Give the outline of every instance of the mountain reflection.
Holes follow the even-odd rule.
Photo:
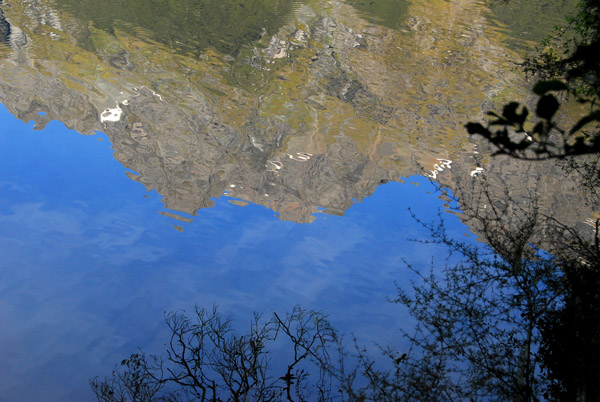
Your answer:
[[[0,43],[9,43],[10,31],[10,24],[7,22],[1,9],[0,10]]]
[[[270,35],[276,33],[292,10],[295,0],[206,0],[202,1],[190,0],[179,0],[175,2],[167,0],[132,0],[125,2],[117,0],[55,0],[56,7],[83,22],[89,21],[97,28],[113,34],[116,30],[124,30],[133,35],[137,35],[140,28],[151,38],[172,48],[196,54],[210,47],[227,54],[236,55],[242,47],[249,45],[258,40],[265,34]]]
[[[460,8],[443,0],[404,2],[390,14],[390,1],[364,2],[268,0],[236,1],[87,1],[58,0],[45,2],[11,1],[0,19],[0,38],[6,37],[0,69],[0,100],[19,120],[34,120],[39,128],[55,118],[81,133],[106,132],[113,145],[115,159],[138,174],[127,174],[150,190],[159,191],[166,208],[194,215],[199,208],[213,207],[213,199],[224,195],[269,207],[285,220],[310,223],[318,212],[342,215],[354,202],[372,194],[380,183],[422,173],[450,183],[475,171],[480,150],[466,135],[463,125],[489,107],[500,104],[509,96],[525,96],[523,80],[508,68],[512,54],[501,45],[501,34],[486,21],[488,11],[480,2],[468,1]]]

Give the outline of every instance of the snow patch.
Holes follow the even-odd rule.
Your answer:
[[[480,167],[476,167],[475,170],[471,171],[470,173],[471,177],[474,177],[484,172],[484,169]]]
[[[441,172],[446,169],[451,169],[452,160],[442,159],[438,158],[438,163],[434,164],[434,169],[429,172],[431,173],[426,173],[426,176],[431,177],[429,178],[436,179],[439,171],[440,172]]]
[[[114,108],[109,108],[104,110],[101,114],[100,118],[101,122],[115,122],[119,121],[123,112],[123,111],[118,105]]]

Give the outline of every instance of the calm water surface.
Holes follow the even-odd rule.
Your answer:
[[[543,34],[530,29],[539,16],[555,22],[542,3],[534,1],[528,14],[518,7],[499,10],[478,1],[244,1],[38,1],[14,0],[1,3],[0,33],[0,191],[0,401],[92,401],[87,379],[109,373],[114,364],[141,346],[148,351],[160,351],[165,334],[162,312],[217,304],[244,323],[253,311],[286,311],[296,304],[329,312],[334,326],[366,343],[399,343],[396,329],[408,323],[401,310],[385,300],[408,278],[403,259],[425,269],[433,255],[443,261],[444,251],[409,240],[428,237],[407,211],[432,220],[443,205],[428,178],[450,187],[459,180],[472,180],[477,168],[492,172],[507,172],[516,189],[526,184],[513,161],[491,161],[484,146],[466,136],[463,123],[515,96],[527,97],[529,84],[510,66]],[[569,192],[548,191],[545,205],[567,209]],[[464,236],[470,230],[451,214],[446,219],[455,236]],[[550,177],[544,185],[555,189],[561,182]]]

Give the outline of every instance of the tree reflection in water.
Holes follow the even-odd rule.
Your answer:
[[[408,343],[404,349],[385,347],[381,349],[387,365],[360,345],[348,349],[322,313],[297,308],[283,320],[274,312],[272,319],[262,322],[256,316],[248,334],[233,334],[230,323],[214,311],[197,310],[197,322],[175,312],[166,316],[172,335],[168,349],[163,356],[153,357],[137,354],[128,359],[105,380],[93,379],[92,386],[100,401],[135,400],[134,392],[154,392],[153,396],[176,400],[270,400],[429,401],[489,400],[534,401],[562,394],[593,399],[598,395],[597,343],[594,339],[600,320],[600,306],[596,303],[600,254],[598,231],[586,239],[582,234],[540,214],[535,199],[515,203],[509,192],[501,205],[485,189],[485,178],[481,178],[484,190],[467,198],[470,204],[462,203],[462,212],[487,244],[478,246],[459,240],[448,234],[442,220],[437,224],[422,223],[432,233],[429,242],[445,245],[451,254],[459,254],[460,260],[441,269],[435,264],[428,274],[409,266],[419,277],[410,290],[398,285],[398,297],[391,301],[403,305],[416,321],[416,327],[401,331]],[[282,339],[286,350],[275,353],[269,347]],[[271,367],[272,356],[277,358],[276,370]]]

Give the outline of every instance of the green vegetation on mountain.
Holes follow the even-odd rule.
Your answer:
[[[196,52],[212,47],[226,54],[236,55],[242,47],[259,39],[265,33],[270,35],[276,32],[286,21],[286,17],[292,10],[295,0],[181,0],[177,1],[167,0],[133,0],[125,2],[116,0],[56,0],[56,6],[71,13],[79,20],[92,22],[95,27],[111,32],[116,28],[138,33],[141,27],[152,39],[166,44],[170,47],[181,51]]]
[[[374,22],[383,25],[392,29],[396,29],[405,21],[409,14],[408,10],[410,2],[406,0],[347,0],[346,2],[364,13],[366,17],[370,19]]]
[[[576,0],[513,0],[509,1],[501,0],[486,0],[490,7],[489,19],[507,35],[506,42],[507,46],[524,53],[532,51],[537,43],[544,39],[551,32],[554,27],[564,24],[564,16],[572,13],[575,8]],[[539,20],[542,15],[544,20]]]

